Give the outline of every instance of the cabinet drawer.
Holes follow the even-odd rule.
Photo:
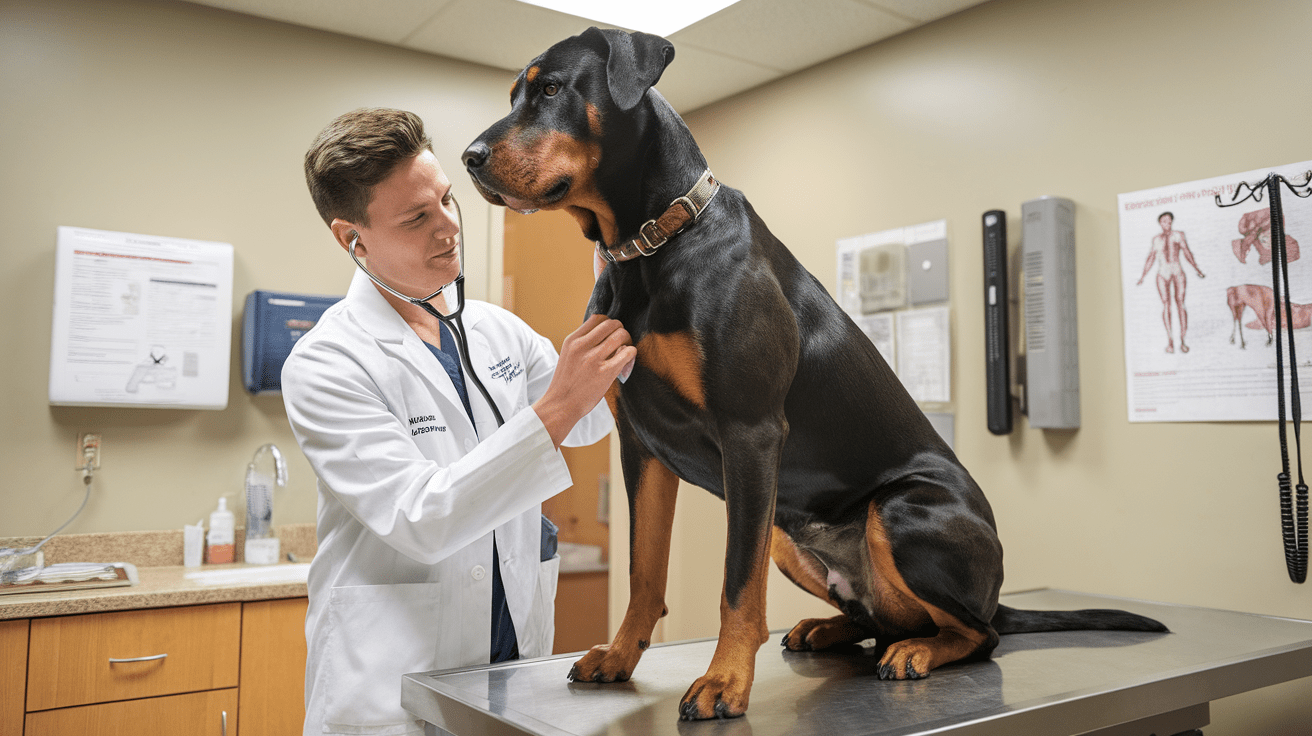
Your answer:
[[[227,603],[201,606],[80,615],[32,620],[31,624],[27,698],[27,711],[233,687],[238,685],[241,603]]]
[[[141,734],[183,734],[199,736],[237,736],[236,713],[239,692],[234,688],[222,690],[77,707],[27,714],[25,736],[71,736],[75,734],[95,734],[99,736],[137,736]]]

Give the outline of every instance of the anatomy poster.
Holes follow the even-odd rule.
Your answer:
[[[1258,201],[1244,184],[1256,184],[1275,171],[1306,193],[1311,161],[1118,195],[1128,408],[1131,422],[1271,420],[1276,418],[1276,364],[1269,197],[1264,188]],[[1300,370],[1300,394],[1312,400],[1312,253],[1301,250],[1312,243],[1312,198],[1301,198],[1281,187],[1296,349]],[[1232,206],[1218,206],[1217,197],[1225,204],[1248,198]]]
[[[232,324],[233,247],[228,244],[60,226],[58,230],[49,391],[51,405],[221,409],[227,405]]]

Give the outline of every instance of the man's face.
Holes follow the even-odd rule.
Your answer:
[[[450,183],[432,152],[425,150],[416,156],[400,163],[390,175],[376,186],[367,209],[371,226],[365,227],[351,226],[360,233],[357,254],[362,255],[370,271],[401,293],[418,298],[424,297],[454,280],[460,273],[458,239],[459,227]]]
[[[1159,224],[1164,232],[1170,231],[1172,229],[1173,217],[1169,215],[1164,215],[1159,218]]]

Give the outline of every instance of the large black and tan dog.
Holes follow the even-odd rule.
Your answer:
[[[678,478],[709,490],[727,502],[728,537],[718,645],[708,671],[690,687],[679,708],[684,719],[738,716],[747,708],[756,652],[766,639],[765,590],[769,558],[797,585],[839,608],[841,615],[799,622],[782,642],[791,650],[818,649],[875,637],[883,648],[880,676],[917,679],[948,662],[989,657],[1001,634],[1072,629],[1165,630],[1160,623],[1120,611],[1023,612],[998,605],[1003,556],[990,506],[978,486],[934,430],[873,346],[761,220],[742,193],[717,183],[685,124],[653,86],[675,54],[670,43],[656,36],[593,28],[550,47],[518,76],[511,90],[512,111],[473,142],[462,158],[478,189],[488,201],[523,211],[543,208],[568,210],[608,262],[587,309],[621,320],[639,348],[635,369],[608,397],[618,423],[631,520],[630,604],[612,644],[593,648],[571,670],[573,680],[609,682],[629,679],[661,615]]]

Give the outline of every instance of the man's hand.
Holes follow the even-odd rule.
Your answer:
[[[552,438],[558,448],[576,423],[597,405],[621,371],[636,358],[636,351],[627,332],[619,322],[600,315],[593,315],[563,341],[559,362],[547,391],[533,406]]]

